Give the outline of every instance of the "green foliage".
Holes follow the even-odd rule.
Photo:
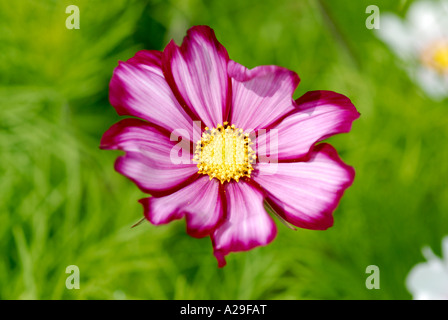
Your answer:
[[[0,254],[0,299],[406,299],[411,298],[404,285],[405,276],[415,264],[423,260],[419,249],[428,244],[440,253],[440,239],[448,233],[447,145],[448,135],[447,101],[436,103],[428,99],[397,65],[395,58],[364,24],[367,1],[252,1],[173,0],[169,1],[54,1],[0,2]],[[349,96],[362,114],[351,133],[331,138],[344,161],[353,166],[357,173],[354,185],[347,191],[335,213],[335,226],[326,231],[290,230],[278,223],[279,234],[271,245],[247,252],[230,254],[226,268],[218,269],[209,239],[193,239],[186,234],[184,220],[158,227],[145,223],[135,228],[130,228],[143,214],[137,199],[146,197],[128,180],[113,170],[113,163],[119,152],[98,150],[99,140],[103,132],[119,119],[107,101],[108,83],[118,60],[126,60],[141,48],[161,50],[171,37],[179,43],[189,26],[200,24],[210,25],[233,59],[249,67],[265,64],[277,64],[296,71],[302,80],[295,97],[309,90],[332,90]],[[65,7],[71,4],[79,5],[82,25],[78,31],[65,29]],[[378,265],[381,271],[381,290],[366,290],[367,265]],[[73,264],[80,267],[80,290],[67,290],[65,267]],[[391,2],[379,1],[378,7],[402,15],[410,1]]]

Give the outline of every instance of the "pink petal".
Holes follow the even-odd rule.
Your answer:
[[[120,157],[116,160],[115,167],[116,171],[131,179],[141,190],[156,196],[162,196],[171,193],[174,189],[178,189],[193,179],[198,167],[194,166],[181,165],[171,166],[154,162],[151,158],[140,153],[136,153],[130,152],[125,155]]]
[[[349,99],[343,95],[328,91],[313,91],[308,92],[296,101],[297,105],[300,110],[289,115],[275,127],[273,132],[267,131],[267,134],[261,135],[257,138],[257,146],[265,146],[266,150],[271,151],[271,156],[276,152],[278,160],[288,160],[297,159],[307,154],[316,142],[323,140],[335,134],[349,132],[353,121],[357,119],[360,115]],[[277,134],[277,147],[272,146],[271,137],[275,133]]]
[[[141,118],[164,128],[170,133],[176,129],[190,129],[192,126],[192,120],[183,109],[178,102],[165,79],[161,67],[161,52],[155,51],[140,51],[132,58],[125,62],[119,62],[119,66],[115,68],[113,76],[110,83],[110,101],[119,115],[128,115]]]
[[[167,46],[164,51],[163,65],[165,74],[173,90],[181,103],[187,105],[196,117],[202,120],[209,128],[216,127],[218,123],[223,123],[227,117],[229,98],[228,100],[230,82],[227,73],[227,68],[228,54],[226,50],[217,40],[213,30],[206,26],[197,26],[190,28],[180,48],[172,40]]]
[[[186,215],[187,232],[192,236],[197,237],[203,237],[210,234],[221,220],[223,216],[223,209],[222,205],[219,180],[215,179],[209,180],[209,176],[201,176],[195,181],[176,192],[166,196],[158,198],[154,197],[139,200],[143,204],[146,218],[153,224],[157,225],[162,224],[166,224],[176,219],[180,219]]]
[[[230,60],[228,64],[228,73],[232,81],[232,100],[231,119],[230,123],[245,130],[264,128],[287,113],[295,109],[292,96],[300,80],[296,73],[287,69],[276,66],[260,66],[250,70],[235,62]]]
[[[161,51],[151,50],[140,50],[135,55],[131,58],[126,62],[133,65],[149,71],[163,77],[163,72],[161,68],[161,65],[163,53]]]
[[[161,154],[168,154],[169,158],[171,150],[176,143],[177,145],[177,136],[173,136],[173,141],[161,130],[150,123],[134,118],[128,118],[119,121],[110,127],[103,135],[100,145],[102,149],[130,151],[134,151],[139,152],[143,150],[146,152],[146,149],[155,149],[161,152]],[[189,148],[190,144],[186,142],[184,147],[185,159],[192,157],[191,149]],[[162,159],[163,161],[170,160],[170,158],[166,159]]]
[[[193,158],[188,147],[191,144],[187,143],[186,149],[180,150],[179,142],[171,140],[158,129],[147,123],[141,120],[135,119],[124,119],[112,126],[103,136],[100,145],[102,149],[116,149],[126,151],[126,155],[118,158],[115,165],[116,170],[132,180],[145,192],[157,195],[164,194],[174,188],[179,187],[188,182],[197,171],[197,166],[189,160]],[[172,150],[176,150],[175,154]]]
[[[355,175],[353,168],[343,163],[336,151],[331,145],[323,143],[316,146],[309,154],[309,158],[302,162],[284,163],[278,163],[276,169],[272,175],[270,164],[261,163],[257,165],[253,180],[266,190],[268,203],[286,220],[296,226],[309,229],[323,230],[333,225],[333,212],[336,208],[343,193],[352,183]]]
[[[225,184],[225,189],[227,209],[226,221],[217,229],[212,236],[212,240],[214,248],[214,254],[218,261],[219,267],[223,267],[226,263],[225,256],[231,252],[250,250],[255,247],[268,244],[275,238],[277,231],[275,224],[265,210],[263,203],[263,194],[249,184],[242,181],[236,183],[229,183]]]

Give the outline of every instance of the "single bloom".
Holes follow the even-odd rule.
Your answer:
[[[381,14],[381,22],[380,29],[376,30],[378,37],[386,43],[398,57],[412,79],[425,91],[427,95],[435,100],[441,100],[448,97],[448,0],[433,1],[422,0],[413,3],[410,7],[406,15],[405,20],[391,13],[385,13]]]
[[[448,235],[442,241],[442,259],[435,255],[429,246],[423,249],[423,254],[427,261],[427,262],[416,264],[409,273],[406,280],[406,284],[408,289],[412,295],[414,300],[448,300]]]
[[[278,66],[258,66],[250,70],[231,60],[225,48],[218,42],[212,29],[206,26],[196,26],[189,29],[181,47],[171,41],[163,51],[140,51],[126,62],[119,62],[110,83],[110,101],[119,115],[137,117],[124,119],[112,126],[102,137],[101,148],[124,150],[126,155],[118,157],[115,166],[117,171],[130,179],[144,192],[152,196],[139,200],[144,208],[144,216],[154,225],[166,224],[173,220],[185,218],[187,233],[195,238],[210,236],[219,267],[226,265],[225,256],[231,252],[244,251],[270,243],[277,234],[276,225],[264,207],[270,208],[283,222],[307,229],[323,230],[333,225],[333,213],[344,191],[354,182],[354,169],[342,162],[334,148],[328,143],[315,144],[335,134],[349,132],[353,121],[360,116],[348,97],[329,91],[311,91],[294,101],[292,95],[299,83],[299,76],[294,72]]]

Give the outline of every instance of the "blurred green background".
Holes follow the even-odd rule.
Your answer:
[[[404,282],[407,274],[416,263],[422,262],[421,247],[428,244],[440,255],[440,241],[448,232],[448,101],[430,101],[398,65],[395,56],[365,26],[367,1],[330,0],[240,1],[173,0],[169,1],[82,0],[46,1],[0,1],[0,299],[411,299]],[[350,133],[329,139],[344,160],[357,170],[354,185],[348,189],[335,214],[335,225],[327,231],[291,230],[278,223],[278,236],[270,245],[247,252],[229,254],[227,267],[218,270],[209,238],[193,239],[186,234],[184,220],[157,227],[145,223],[131,230],[130,226],[142,217],[142,209],[137,200],[145,196],[127,179],[114,171],[113,164],[120,152],[99,150],[99,141],[104,131],[120,119],[108,102],[108,83],[118,60],[126,60],[141,48],[162,50],[172,37],[179,44],[189,27],[198,24],[210,25],[232,59],[250,68],[268,64],[281,65],[297,72],[302,79],[295,98],[310,90],[331,90],[347,95],[362,114]],[[391,11],[403,16],[412,1],[375,1],[382,12]],[[67,30],[65,8],[73,3],[80,8],[80,30]],[[367,265],[377,265],[380,269],[380,290],[368,290],[365,285]],[[67,265],[77,265],[80,270],[80,290],[68,290],[65,286]]]

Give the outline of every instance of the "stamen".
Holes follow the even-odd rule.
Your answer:
[[[448,40],[447,39],[443,40],[440,40],[433,43],[424,50],[422,54],[422,60],[424,64],[433,69],[439,73],[444,74],[448,74]]]
[[[250,177],[253,168],[251,164],[255,162],[256,157],[255,153],[251,147],[252,143],[248,133],[243,133],[243,130],[232,125],[228,125],[228,122],[223,122],[224,125],[218,124],[216,128],[210,129],[206,127],[202,135],[201,140],[197,142],[195,153],[193,160],[197,163],[198,173],[203,174],[209,174],[210,180],[214,178],[218,179],[221,183],[228,182],[232,179],[238,182],[241,177]]]

